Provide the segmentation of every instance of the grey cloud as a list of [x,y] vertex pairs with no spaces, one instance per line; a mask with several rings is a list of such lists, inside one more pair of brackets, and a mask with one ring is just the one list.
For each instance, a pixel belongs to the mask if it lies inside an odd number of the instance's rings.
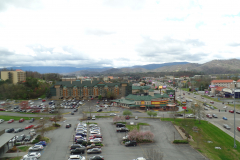
[[230,43],[229,46],[233,47],[237,47],[240,46],[240,43]]
[[6,8],[13,7],[11,6],[18,8],[34,9],[39,9],[43,8],[43,3],[42,5],[41,1],[37,0],[1,0],[0,3],[0,11],[3,11],[8,9]]
[[14,55],[16,53],[12,52],[11,52],[6,49],[1,49],[0,47],[0,57],[9,56],[10,55]]
[[142,37],[144,38],[144,42],[138,45],[135,50],[139,53],[139,55],[143,57],[147,60],[149,61],[153,61],[153,59],[160,59],[163,61],[169,61],[169,57],[173,60],[181,60],[196,61],[207,55],[207,53],[197,53],[193,55],[193,54],[189,52],[190,49],[194,47],[201,47],[205,45],[204,43],[196,39],[187,39],[183,41],[175,39],[173,39],[169,37],[165,37],[161,40],[154,40],[148,37]]
[[86,34],[99,36],[110,35],[115,33],[116,32],[111,32],[97,29],[87,29],[86,32]]

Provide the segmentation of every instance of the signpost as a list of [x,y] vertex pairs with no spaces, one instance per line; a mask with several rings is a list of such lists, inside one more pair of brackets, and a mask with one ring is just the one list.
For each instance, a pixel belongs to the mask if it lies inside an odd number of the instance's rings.
[[181,108],[184,109],[184,120],[185,118],[185,112],[187,108],[188,107],[184,106]]

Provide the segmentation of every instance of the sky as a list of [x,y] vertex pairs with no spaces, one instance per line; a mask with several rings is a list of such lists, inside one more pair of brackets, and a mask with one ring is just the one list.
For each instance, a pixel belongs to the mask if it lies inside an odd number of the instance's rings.
[[174,62],[204,63],[216,59],[228,59],[235,58],[240,59],[240,0],[180,0],[89,0],[0,0],[0,67],[43,66],[65,66],[82,68],[87,67],[93,68],[112,67],[118,68],[139,65]]

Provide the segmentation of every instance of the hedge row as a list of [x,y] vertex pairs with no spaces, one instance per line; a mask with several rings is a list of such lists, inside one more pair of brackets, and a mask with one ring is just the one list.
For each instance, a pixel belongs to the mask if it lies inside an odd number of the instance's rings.
[[180,144],[188,144],[189,143],[188,140],[174,140],[173,143]]

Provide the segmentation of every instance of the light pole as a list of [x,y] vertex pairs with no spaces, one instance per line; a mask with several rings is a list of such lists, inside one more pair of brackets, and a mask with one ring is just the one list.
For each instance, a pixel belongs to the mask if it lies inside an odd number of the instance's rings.
[[234,81],[234,148],[237,148],[235,136],[235,129],[236,131],[235,122],[235,111],[236,113],[235,106],[235,87],[236,83]]

